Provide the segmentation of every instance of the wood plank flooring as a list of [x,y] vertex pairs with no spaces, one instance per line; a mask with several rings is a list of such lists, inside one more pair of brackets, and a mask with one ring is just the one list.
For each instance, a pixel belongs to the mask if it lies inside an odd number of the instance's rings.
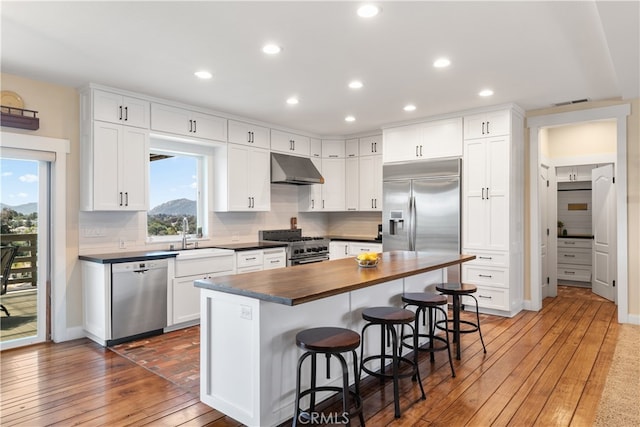
[[[420,366],[427,399],[420,401],[418,387],[408,379],[401,382],[401,418],[394,419],[392,384],[388,382],[381,386],[377,380],[365,379],[362,386],[366,423],[370,426],[534,426],[590,426],[593,422],[615,347],[618,327],[615,305],[594,295],[588,289],[560,286],[558,298],[546,298],[539,313],[524,311],[510,319],[481,314],[481,326],[487,349],[484,355],[477,333],[462,336],[462,361],[454,361],[457,377],[451,378],[445,353],[438,353],[434,364],[422,356]],[[58,344],[44,344],[1,352],[0,405],[0,426],[80,425],[139,426],[145,425],[184,426],[238,426],[237,422],[201,403],[193,386],[182,387],[127,359],[86,339]],[[185,334],[185,340],[194,340]]]

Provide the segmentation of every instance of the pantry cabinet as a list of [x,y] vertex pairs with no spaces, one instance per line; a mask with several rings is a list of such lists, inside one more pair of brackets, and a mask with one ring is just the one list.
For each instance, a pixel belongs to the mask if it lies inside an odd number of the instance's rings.
[[386,129],[384,131],[384,142],[383,159],[384,163],[433,159],[451,157],[461,157],[463,153],[463,145],[462,118],[457,118],[433,121]]
[[374,156],[364,156],[359,158],[359,211],[382,211],[382,155],[376,155]]
[[[524,181],[524,168],[523,115],[519,109],[481,113],[463,118],[465,125],[463,162],[462,209],[462,253],[476,255],[476,260],[462,264],[462,281],[478,286],[476,297],[481,310],[493,314],[512,316],[523,308],[524,257],[524,238],[523,234],[524,212],[524,198],[522,192]],[[475,304],[471,298],[465,297],[462,302],[473,309]]]
[[224,118],[172,106],[156,103],[151,104],[151,129],[156,131],[218,141],[227,141],[227,122]]
[[310,138],[308,137],[295,134],[274,129],[271,129],[271,150],[295,155],[310,156]]
[[225,190],[228,200],[228,211],[270,211],[270,151],[237,144],[229,143],[227,149],[227,181]]
[[149,129],[149,109],[150,104],[148,101],[95,89],[92,94],[93,104],[93,119],[118,124],[120,124]]
[[359,208],[360,187],[359,183],[360,181],[359,168],[359,159],[356,157],[349,157],[345,159],[345,211],[357,211]]
[[257,148],[270,149],[270,133],[268,128],[244,122],[232,120],[228,120],[228,142],[252,146]]

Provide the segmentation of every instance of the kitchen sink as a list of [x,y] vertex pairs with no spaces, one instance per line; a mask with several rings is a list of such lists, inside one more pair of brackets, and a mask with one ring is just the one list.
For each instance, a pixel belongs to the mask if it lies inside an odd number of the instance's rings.
[[234,255],[234,251],[226,249],[210,248],[195,248],[193,249],[187,249],[178,251],[177,259],[180,260],[210,257],[230,255]]

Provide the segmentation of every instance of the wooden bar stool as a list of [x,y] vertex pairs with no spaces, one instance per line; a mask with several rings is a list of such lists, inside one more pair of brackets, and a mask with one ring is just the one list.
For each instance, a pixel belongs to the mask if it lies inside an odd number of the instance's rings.
[[[348,414],[347,425],[351,425],[351,418],[358,414],[361,426],[365,425],[362,409],[362,401],[359,390],[359,373],[356,350],[360,344],[360,334],[351,330],[338,327],[319,327],[301,331],[296,336],[296,345],[301,349],[307,351],[298,359],[296,384],[295,407],[293,422],[294,427],[299,423],[306,425],[313,421],[316,401],[316,392],[332,391],[342,393],[342,403],[343,409],[342,413],[336,416],[335,422],[343,422],[342,414]],[[334,386],[316,386],[316,379],[317,354],[324,354],[326,358],[326,364],[327,379],[330,379],[330,359],[332,355],[337,358],[342,368],[342,387]],[[301,392],[301,373],[302,363],[311,356],[311,383],[309,388]],[[354,372],[354,390],[350,390],[347,364],[342,353],[352,352]],[[305,395],[310,395],[310,402],[309,411],[303,412],[300,408],[300,401]],[[353,398],[354,408],[350,413],[350,399]]]
[[[414,346],[417,347],[418,339],[416,332],[412,324],[415,319],[415,315],[412,311],[395,307],[372,307],[364,310],[361,317],[368,322],[362,329],[361,364],[361,370],[373,376],[380,378],[381,382],[388,378],[393,379],[395,418],[400,418],[399,391],[398,383],[400,378],[411,376],[413,381],[417,381],[420,387],[422,400],[427,399],[421,382],[416,351],[412,360],[399,355],[399,343],[395,326],[400,325],[407,325],[413,330]],[[365,340],[365,331],[372,326],[380,326],[381,340],[380,354],[363,357],[363,352]],[[380,361],[380,371],[374,371],[365,365],[372,361]],[[411,372],[400,374],[400,362],[411,367]],[[385,343],[389,346],[389,340],[385,338],[385,332],[391,336],[391,354],[386,354]],[[385,373],[387,359],[391,361],[391,373]]]
[[[472,333],[478,331],[484,352],[486,354],[486,349],[481,332],[478,305],[478,301],[472,294],[476,292],[478,288],[474,285],[456,282],[452,283],[444,283],[436,285],[436,289],[443,294],[452,296],[453,308],[453,319],[436,321],[436,325],[439,329],[454,333],[454,342],[456,345],[456,358],[460,361],[460,334]],[[476,306],[476,313],[477,323],[465,320],[460,320],[461,300],[462,295],[468,296],[474,299]],[[467,329],[462,329],[460,325],[467,325]],[[450,323],[454,324],[452,328],[448,327]]]
[[[452,377],[455,377],[455,371],[453,366],[449,340],[448,331],[444,330],[444,338],[436,335],[436,316],[439,311],[442,315],[445,322],[448,319],[446,307],[448,303],[447,297],[441,294],[437,294],[432,292],[419,292],[415,293],[403,293],[402,300],[405,304],[405,308],[416,305],[414,329],[419,337],[428,338],[428,346],[420,345],[416,348],[413,343],[413,335],[404,335],[404,327],[402,328],[401,337],[401,345],[408,348],[419,351],[425,351],[430,353],[430,361],[433,363],[435,359],[434,353],[440,351],[447,351]],[[425,318],[428,314],[428,334],[419,334],[420,315],[422,314],[423,326],[425,323]],[[408,338],[412,339],[411,343],[405,342]],[[400,354],[402,354],[402,347]]]

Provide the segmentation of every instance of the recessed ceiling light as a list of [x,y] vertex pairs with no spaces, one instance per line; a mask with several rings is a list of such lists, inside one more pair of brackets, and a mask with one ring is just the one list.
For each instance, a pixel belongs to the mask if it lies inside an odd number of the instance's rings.
[[355,117],[350,115],[345,117],[345,121],[350,122],[351,122],[355,121]]
[[416,106],[411,104],[407,104],[404,108],[403,107],[404,111],[414,111],[416,110]]
[[379,7],[371,4],[366,4],[357,9],[357,14],[361,17],[366,18],[370,18],[375,16],[382,10]]
[[274,54],[280,53],[282,49],[281,47],[275,44],[266,44],[262,49],[263,52],[267,54],[273,55]]
[[484,97],[488,97],[493,95],[494,94],[493,90],[489,89],[485,89],[481,91],[480,91],[478,95]]
[[203,71],[198,71],[194,73],[194,75],[201,79],[210,79],[212,78],[212,74],[210,72],[202,70]]
[[363,87],[363,83],[361,81],[355,80],[353,81],[351,81],[348,86],[353,89],[358,89]]
[[290,97],[292,98],[288,98],[286,102],[291,105],[295,105],[299,103],[299,100],[295,97]]
[[434,67],[437,68],[444,68],[448,67],[451,63],[451,61],[447,58],[438,58],[433,64]]

